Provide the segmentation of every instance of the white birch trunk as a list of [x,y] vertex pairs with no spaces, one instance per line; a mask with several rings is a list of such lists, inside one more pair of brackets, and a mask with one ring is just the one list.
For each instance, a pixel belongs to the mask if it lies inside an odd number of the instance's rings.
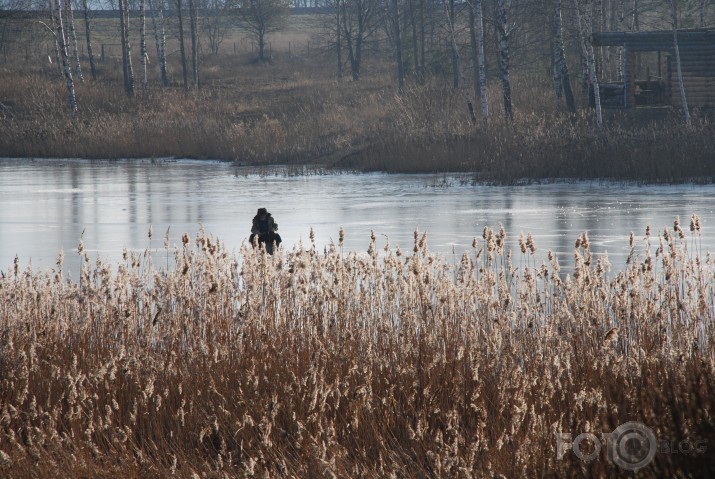
[[77,73],[77,77],[80,82],[84,81],[80,62],[76,32],[74,25],[74,20],[72,7],[71,0],[66,0],[65,6],[67,14],[67,20],[69,23],[69,28],[72,42],[74,59]]
[[[555,49],[554,56],[555,68],[558,73],[559,87],[559,91],[563,91],[569,112],[574,113],[576,110],[573,92],[571,86],[568,65],[566,60],[563,36],[562,7],[561,0],[556,0],[556,7],[554,13],[554,41]],[[557,97],[560,97],[557,91]]]
[[336,45],[337,67],[337,75],[339,81],[343,79],[342,49],[341,40],[341,29],[340,14],[341,10],[340,1],[342,0],[336,0]]
[[124,81],[125,89],[128,95],[133,96],[134,94],[134,78],[131,57],[131,51],[128,31],[129,29],[128,4],[128,0],[119,0],[120,14],[120,32],[123,57],[123,63]]
[[145,0],[140,0],[140,45],[141,57],[142,79],[142,90],[145,95],[147,93],[148,85],[148,79],[147,64],[148,56],[146,44],[146,29]]
[[84,15],[86,36],[87,49],[90,65],[91,74],[93,79],[96,79],[97,76],[96,67],[93,51],[91,37],[91,31],[89,15],[88,2],[87,0],[83,0]]
[[465,77],[461,59],[458,50],[455,37],[454,26],[452,22],[451,11],[449,11],[446,2],[443,2],[445,13],[448,23],[449,32],[451,39],[451,44],[453,52],[453,56],[458,77],[457,83],[461,84],[461,88],[466,100],[469,114],[472,122],[476,122],[476,117],[472,100],[470,95]]
[[167,71],[165,50],[166,40],[164,26],[164,0],[160,0],[160,5],[159,14],[160,18],[159,25],[157,25],[156,18],[156,13],[155,6],[151,0],[148,1],[152,12],[152,20],[157,52],[157,57],[159,60],[162,82],[163,86],[168,86],[169,84]]
[[690,115],[687,101],[682,72],[680,55],[678,43],[678,37],[677,33],[678,29],[677,14],[677,0],[670,0],[672,8],[673,39],[673,44],[679,90],[683,112],[686,124],[690,125]]
[[197,15],[196,4],[194,0],[189,0],[190,20],[190,28],[192,51],[192,81],[195,88],[199,88],[199,76],[198,53],[198,43],[197,20]]
[[473,0],[472,7],[475,17],[476,49],[477,71],[477,82],[478,94],[481,104],[482,118],[485,123],[488,123],[489,112],[487,94],[486,75],[484,45],[484,36],[483,17],[482,0]]
[[55,35],[55,39],[54,43],[55,49],[55,63],[57,66],[57,68],[61,70],[62,66],[61,65],[61,57],[59,43],[58,39],[55,32],[57,28],[57,23],[55,17],[55,9],[53,0],[49,0],[50,19],[51,23],[52,30]]
[[508,23],[508,16],[509,0],[498,0],[497,11],[497,26],[499,50],[499,63],[501,76],[503,97],[505,116],[508,121],[513,120],[513,112],[511,95],[510,76],[510,39],[511,29]]
[[77,112],[77,105],[72,74],[71,67],[67,51],[67,47],[65,39],[65,35],[62,18],[62,8],[59,0],[54,0],[57,13],[58,26],[57,27],[57,34],[56,38],[59,43],[60,53],[64,75],[66,79],[69,106],[72,116],[76,118]]
[[590,85],[593,90],[595,118],[596,122],[596,126],[599,131],[603,128],[602,113],[600,98],[600,94],[595,67],[594,52],[591,39],[592,23],[591,15],[587,15],[588,20],[585,22],[588,26],[587,30],[583,23],[580,7],[578,0],[573,0],[579,34],[580,38],[582,39],[585,52]]

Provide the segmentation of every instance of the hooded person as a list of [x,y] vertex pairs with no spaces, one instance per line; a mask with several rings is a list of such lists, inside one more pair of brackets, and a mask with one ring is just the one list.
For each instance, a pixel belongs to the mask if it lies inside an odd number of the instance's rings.
[[264,244],[268,253],[272,254],[275,247],[279,246],[282,240],[278,232],[278,226],[271,214],[264,208],[259,208],[252,222],[251,234],[249,240],[253,246]]

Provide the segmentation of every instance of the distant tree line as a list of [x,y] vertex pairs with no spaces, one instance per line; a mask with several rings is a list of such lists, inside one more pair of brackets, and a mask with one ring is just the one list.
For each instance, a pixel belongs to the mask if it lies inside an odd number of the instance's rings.
[[[255,39],[258,62],[270,61],[266,46],[269,35],[284,29],[291,10],[314,9],[323,20],[320,41],[324,53],[334,59],[336,78],[359,81],[364,74],[366,60],[379,55],[393,62],[395,80],[400,89],[411,83],[422,84],[431,76],[444,77],[463,92],[466,105],[473,120],[488,122],[487,82],[499,83],[505,118],[510,119],[514,115],[512,73],[516,70],[546,75],[553,86],[554,102],[571,113],[576,110],[576,92],[598,94],[597,79],[603,76],[621,81],[622,51],[600,50],[591,45],[591,33],[601,31],[635,31],[657,29],[703,28],[713,24],[713,0],[107,0],[102,5],[93,0],[0,0],[0,16],[19,11],[34,10],[54,39],[54,61],[67,81],[69,107],[76,113],[73,84],[85,80],[79,53],[79,43],[85,43],[91,78],[96,78],[95,55],[92,43],[92,20],[109,15],[118,20],[117,43],[121,45],[124,87],[128,95],[134,95],[136,87],[131,39],[139,28],[140,88],[145,92],[149,85],[147,60],[149,49],[155,50],[163,86],[171,83],[166,65],[166,35],[178,38],[183,89],[200,88],[201,55],[218,54],[226,35],[234,28],[241,28]],[[23,23],[0,22],[0,53],[22,33],[12,30]],[[80,35],[76,26],[79,17],[83,25]],[[97,10],[109,6],[109,11]]]

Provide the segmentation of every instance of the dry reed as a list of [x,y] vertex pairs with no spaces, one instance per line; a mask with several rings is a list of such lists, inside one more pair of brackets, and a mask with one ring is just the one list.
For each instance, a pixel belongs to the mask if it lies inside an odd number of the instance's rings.
[[[571,455],[557,459],[556,433],[608,432],[630,419],[650,426],[659,438],[699,440],[713,448],[715,286],[712,257],[699,251],[700,223],[694,216],[689,230],[676,219],[673,229],[647,233],[642,240],[631,239],[633,253],[620,273],[610,274],[607,260],[592,257],[587,233],[576,239],[574,273],[563,275],[556,256],[538,265],[532,236],[523,237],[517,252],[505,251],[505,231],[487,228],[457,265],[446,264],[427,249],[427,235],[416,232],[412,252],[379,246],[374,236],[367,253],[343,252],[341,229],[339,243],[319,253],[312,242],[272,256],[244,247],[237,258],[228,253],[219,240],[203,232],[175,247],[164,244],[175,260],[169,271],[155,267],[149,254],[126,253],[122,265],[95,263],[79,243],[83,267],[77,282],[65,279],[62,254],[54,269],[42,272],[18,269],[2,272],[0,283],[0,474],[4,477],[461,477],[634,477],[601,456],[587,463]],[[715,472],[712,452],[658,455],[637,477],[707,477]]]

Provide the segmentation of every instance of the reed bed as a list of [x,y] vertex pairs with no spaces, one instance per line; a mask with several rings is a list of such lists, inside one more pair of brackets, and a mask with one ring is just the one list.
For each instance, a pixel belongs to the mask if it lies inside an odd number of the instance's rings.
[[178,80],[180,68],[175,57],[168,64],[175,82],[166,88],[160,85],[156,70],[150,77],[148,91],[129,98],[123,91],[120,65],[114,58],[101,62],[99,79],[75,84],[79,110],[76,121],[68,113],[65,83],[54,69],[20,64],[0,71],[0,156],[23,157],[120,158],[176,157],[227,160],[250,165],[285,164],[319,164],[340,169],[398,172],[472,172],[482,180],[506,183],[528,179],[571,178],[606,178],[640,180],[652,182],[711,181],[715,176],[715,144],[710,140],[715,133],[712,110],[694,112],[692,125],[686,125],[677,110],[660,109],[658,118],[638,118],[645,110],[612,114],[605,119],[605,129],[598,131],[584,94],[577,94],[579,112],[571,115],[555,103],[549,82],[539,75],[516,71],[513,76],[515,120],[508,122],[503,117],[499,82],[491,81],[488,88],[489,122],[471,122],[462,90],[453,88],[446,77],[435,74],[419,85],[411,78],[403,90],[398,90],[389,61],[379,56],[370,60],[361,81],[336,81],[333,62],[319,52],[300,58],[276,54],[273,64],[252,64],[250,53],[208,56],[202,60],[201,88],[185,92]]
[[612,275],[606,258],[594,259],[586,232],[575,239],[575,271],[566,276],[551,253],[546,264],[537,264],[532,236],[520,236],[518,252],[505,251],[505,230],[486,228],[458,263],[450,265],[429,251],[426,235],[415,232],[414,248],[407,252],[372,239],[367,253],[343,252],[343,238],[320,253],[312,242],[271,256],[245,245],[237,256],[228,253],[219,239],[202,232],[174,247],[165,240],[165,252],[172,261],[167,269],[154,265],[152,255],[127,252],[123,263],[113,266],[91,259],[80,242],[82,269],[77,281],[65,278],[61,254],[54,269],[41,272],[18,268],[0,274],[0,474],[4,477],[333,477],[635,477],[601,455],[588,463],[571,454],[557,457],[557,433],[609,432],[629,420],[645,423],[660,439],[687,440],[706,448],[660,452],[636,477],[705,477],[714,474],[715,351],[714,347],[715,285],[712,256],[699,251],[700,221],[693,216],[690,233],[677,219],[673,227],[631,238],[632,253],[621,271]]

